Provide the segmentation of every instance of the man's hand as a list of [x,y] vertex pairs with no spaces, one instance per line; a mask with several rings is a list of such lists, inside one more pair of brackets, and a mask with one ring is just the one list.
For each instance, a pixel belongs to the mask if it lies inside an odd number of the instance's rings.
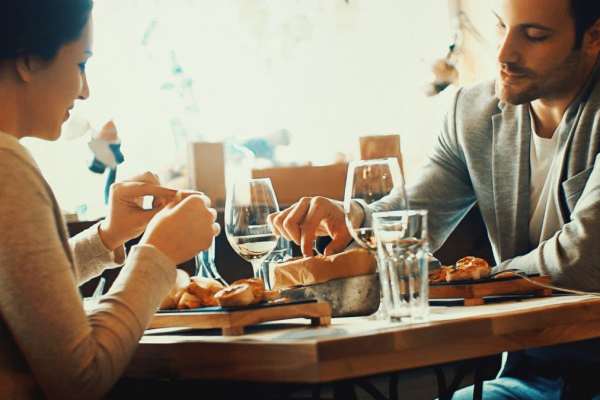
[[[146,172],[129,180],[113,184],[110,190],[108,217],[100,224],[99,234],[106,247],[113,250],[119,247],[129,240],[141,235],[152,217],[175,197],[177,190],[160,187],[158,177],[150,172]],[[152,210],[143,210],[142,205],[143,196],[154,196],[153,206]]]
[[220,226],[215,222],[217,215],[216,209],[210,208],[210,199],[204,195],[179,192],[176,197],[168,204],[150,221],[140,243],[153,245],[171,259],[176,265],[190,259],[201,251],[206,249],[212,244],[213,238],[219,234]]
[[[323,197],[305,197],[287,209],[269,216],[269,222],[274,227],[275,233],[293,241],[300,246],[304,256],[312,256],[314,239],[318,236],[329,236],[333,239],[325,249],[325,255],[334,254],[344,249],[352,239],[346,225],[343,206],[341,202]],[[359,205],[353,203],[350,215],[353,226],[358,227],[363,219],[363,211]]]

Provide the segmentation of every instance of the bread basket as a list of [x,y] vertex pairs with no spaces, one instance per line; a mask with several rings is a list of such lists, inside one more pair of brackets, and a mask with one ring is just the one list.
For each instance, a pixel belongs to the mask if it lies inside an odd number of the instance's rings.
[[332,317],[361,316],[369,315],[377,311],[380,300],[380,286],[379,279],[377,274],[370,274],[343,278],[334,279],[326,282],[286,289],[281,292],[283,296],[294,300],[315,299],[329,303],[332,309]]

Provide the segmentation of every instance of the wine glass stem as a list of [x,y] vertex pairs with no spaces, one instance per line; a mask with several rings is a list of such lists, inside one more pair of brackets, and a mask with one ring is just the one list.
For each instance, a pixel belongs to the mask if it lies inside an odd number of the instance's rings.
[[254,278],[261,278],[261,273],[262,259],[258,259],[256,260],[252,260],[251,263],[253,271]]

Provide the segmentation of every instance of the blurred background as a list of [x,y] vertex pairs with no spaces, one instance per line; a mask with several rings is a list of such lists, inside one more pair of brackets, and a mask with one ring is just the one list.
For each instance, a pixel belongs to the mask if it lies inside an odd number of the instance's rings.
[[[107,120],[114,120],[126,160],[118,169],[118,179],[148,170],[157,171],[166,183],[184,174],[188,141],[226,142],[248,147],[257,155],[256,166],[326,164],[358,158],[358,137],[367,135],[400,134],[407,181],[413,179],[432,145],[457,84],[469,83],[488,72],[477,63],[486,58],[494,59],[486,29],[494,30],[494,22],[487,23],[486,1],[428,0],[413,2],[390,0],[104,0],[94,3],[94,54],[87,67],[91,98],[77,104],[74,119],[85,120],[97,131]],[[72,140],[61,139],[50,148],[31,139],[27,144],[42,167],[65,212],[78,213],[81,219],[94,219],[104,215],[103,193],[104,177],[87,170],[92,156],[87,146],[90,135],[65,126]],[[432,71],[437,59],[462,72],[458,77],[449,72],[450,82],[439,84],[440,73]],[[468,42],[478,55],[466,63]],[[485,29],[476,29],[471,21],[481,22]],[[482,18],[468,18],[469,13]]]

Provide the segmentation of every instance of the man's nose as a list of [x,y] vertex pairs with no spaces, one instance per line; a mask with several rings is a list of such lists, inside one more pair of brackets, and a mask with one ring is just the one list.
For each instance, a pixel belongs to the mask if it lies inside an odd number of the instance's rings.
[[520,58],[519,41],[516,33],[511,31],[512,30],[507,30],[503,36],[499,38],[497,57],[499,63],[504,64],[517,64],[520,62]]

